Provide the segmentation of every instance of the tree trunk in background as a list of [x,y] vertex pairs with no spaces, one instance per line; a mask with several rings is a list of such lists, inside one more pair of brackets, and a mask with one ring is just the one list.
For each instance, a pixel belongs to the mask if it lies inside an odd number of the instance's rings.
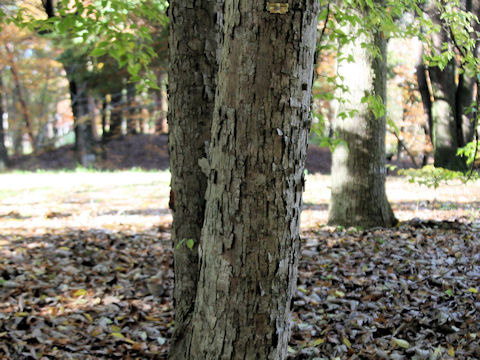
[[[354,62],[343,61],[338,63],[337,74],[341,85],[347,87],[349,91],[339,96],[347,102],[339,104],[339,113],[346,112],[353,109],[357,110],[354,116],[344,118],[337,116],[335,123],[335,129],[339,137],[345,144],[338,145],[332,153],[332,188],[328,222],[335,225],[373,227],[378,226],[389,227],[395,225],[397,221],[386,197],[385,188],[386,169],[385,165],[385,134],[386,130],[385,115],[377,118],[370,107],[361,100],[367,95],[378,96],[385,102],[386,96],[386,40],[381,33],[359,33],[359,28],[350,25],[343,31],[356,38],[341,49],[344,56],[353,56]],[[374,58],[370,52],[363,46],[364,43],[376,45],[380,51],[382,58]],[[366,16],[361,10],[349,9],[352,13],[356,12],[359,17]]]
[[[205,159],[210,135],[216,84],[218,41],[221,18],[216,12],[221,9],[223,0],[197,0],[194,7],[192,1],[171,1],[168,13],[170,19],[168,88],[169,96],[168,120],[171,179],[170,207],[172,210],[173,220],[171,233],[174,251],[175,283],[174,297],[175,303],[175,325],[170,354],[170,359],[184,359],[184,353],[188,348],[190,333],[187,329],[190,325],[195,298],[198,278],[198,250],[204,218],[205,202],[205,193],[207,181],[199,163],[199,159]],[[192,250],[187,247],[185,241],[181,244],[184,239],[193,239],[195,244]]]
[[144,132],[141,125],[140,126],[139,117],[138,105],[136,102],[136,88],[134,83],[129,83],[127,86],[127,107],[126,111],[127,121],[127,134],[135,134]]
[[122,131],[123,113],[123,97],[121,89],[120,91],[113,94],[111,94],[110,109],[110,115],[109,130],[106,135],[106,140],[118,139],[123,135]]
[[200,247],[201,267],[193,318],[192,341],[185,350],[185,359],[286,359],[291,320],[291,300],[296,288],[301,203],[308,132],[311,121],[311,95],[318,9],[318,0],[291,0],[285,14],[273,13],[276,8],[267,10],[264,2],[234,0],[225,3],[224,33],[212,129],[210,153],[204,167],[208,174],[205,218]]
[[21,114],[25,125],[26,132],[29,138],[33,152],[35,152],[36,139],[35,138],[31,116],[28,108],[26,100],[24,96],[16,63],[14,53],[13,47],[8,42],[5,46],[6,51],[14,84],[15,90],[20,107]]
[[[421,58],[417,67],[417,73],[419,86],[426,116],[429,120],[429,130],[434,148],[434,165],[452,170],[466,170],[466,161],[456,155],[458,149],[473,139],[473,123],[470,115],[465,115],[465,110],[471,105],[474,100],[475,79],[469,77],[464,74],[459,74],[456,60],[452,59],[443,70],[437,67],[429,67],[427,71],[418,71],[418,69],[426,69]],[[454,46],[448,30],[441,19],[441,13],[433,2],[428,7],[427,12],[434,23],[440,25],[441,30],[437,33],[431,33],[434,54],[442,52],[444,44],[449,44],[450,48]],[[464,1],[465,10],[478,14],[479,6],[478,1],[472,8],[472,1]],[[427,87],[427,75],[430,79],[431,88]],[[479,24],[472,24],[478,32],[480,28]],[[458,73],[458,81],[456,78]]]
[[8,153],[5,144],[5,130],[3,124],[4,105],[3,100],[3,95],[4,91],[3,84],[3,79],[1,71],[0,74],[0,171],[5,171],[8,166],[9,159],[8,158]]
[[155,108],[154,113],[155,117],[154,119],[155,133],[159,134],[168,132],[168,127],[167,122],[166,111],[168,110],[168,106],[166,106],[167,100],[164,91],[164,84],[165,74],[161,73],[158,77],[158,81],[160,89],[155,89],[153,92],[155,103]]
[[88,166],[95,162],[96,158],[95,151],[95,141],[92,126],[92,120],[90,115],[87,91],[85,83],[79,83],[75,78],[75,74],[78,64],[63,64],[68,80],[74,120],[75,144],[75,150],[78,161],[83,166]]
[[[86,82],[79,78],[78,74],[85,70],[86,59],[82,56],[76,56],[72,53],[65,55],[69,49],[62,54],[63,59],[61,61],[65,71],[69,85],[69,89],[74,120],[75,144],[75,150],[78,162],[83,166],[88,166],[96,161],[95,146],[95,138],[92,126],[92,120],[90,116],[88,95]],[[42,4],[46,14],[50,18],[55,17],[55,2],[52,0],[43,0]]]

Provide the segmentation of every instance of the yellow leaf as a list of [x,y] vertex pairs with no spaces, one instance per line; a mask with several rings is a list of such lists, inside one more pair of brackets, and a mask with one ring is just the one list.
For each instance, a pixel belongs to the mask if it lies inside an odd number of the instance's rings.
[[344,297],[345,295],[345,293],[344,292],[339,290],[335,290],[334,295],[337,297]]
[[455,352],[453,348],[454,347],[449,346],[448,352],[447,352],[450,357],[454,357],[455,356]]
[[90,322],[93,322],[92,316],[90,314],[86,313],[83,314],[85,318],[88,318],[86,319]]
[[321,338],[319,338],[315,340],[312,344],[312,346],[317,346],[323,344],[325,341],[325,339]]
[[16,317],[24,317],[28,316],[28,313],[26,312],[17,312],[13,315]]
[[123,340],[124,338],[125,340],[125,336],[122,333],[116,332],[112,332],[111,335],[112,336]]
[[68,251],[70,250],[70,248],[63,246],[58,249]]
[[119,326],[113,325],[111,327],[112,332],[115,333],[121,333],[121,328]]
[[129,338],[125,338],[124,341],[133,345],[137,344],[136,343],[135,341]]
[[149,316],[145,316],[145,319],[151,321],[162,321],[162,319],[157,317]]
[[398,346],[406,349],[410,347],[410,345],[408,341],[402,339],[392,338],[392,341]]
[[472,287],[468,289],[467,288],[467,292],[473,293],[476,294],[478,293],[478,290],[475,288]]
[[103,331],[99,328],[97,328],[95,329],[91,332],[91,334],[94,338],[95,337],[101,334],[102,332]]
[[78,297],[83,296],[87,294],[87,291],[84,289],[79,289],[77,290],[73,293],[74,298],[75,297]]
[[351,347],[351,343],[348,338],[344,337],[342,340],[343,342],[347,347],[348,348],[350,349]]

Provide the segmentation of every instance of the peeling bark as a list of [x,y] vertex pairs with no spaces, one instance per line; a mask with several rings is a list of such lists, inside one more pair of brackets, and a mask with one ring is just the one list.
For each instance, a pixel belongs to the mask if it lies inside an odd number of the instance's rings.
[[205,218],[199,255],[201,268],[193,318],[192,339],[185,350],[184,359],[286,359],[291,317],[291,300],[296,288],[299,235],[299,219],[304,181],[304,168],[311,115],[311,99],[318,5],[317,0],[292,0],[285,14],[270,13],[263,2],[235,0],[226,3],[224,34],[208,160],[201,162],[208,175]]
[[[206,158],[212,120],[216,85],[217,59],[221,21],[222,4],[223,0],[171,1],[168,13],[170,20],[168,89],[169,101],[168,115],[170,166],[172,174],[170,204],[172,210],[173,222],[171,230],[174,253],[175,281],[174,299],[175,303],[175,326],[170,353],[170,359],[184,359],[190,340],[190,333],[191,318],[194,307],[199,271],[198,260],[198,249],[204,217],[207,180],[198,161]],[[195,244],[192,250],[187,248],[185,239],[193,239]]]

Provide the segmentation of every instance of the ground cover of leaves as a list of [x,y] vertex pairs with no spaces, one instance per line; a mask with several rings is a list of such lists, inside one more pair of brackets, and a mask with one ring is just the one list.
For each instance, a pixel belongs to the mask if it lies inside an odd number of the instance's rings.
[[[168,173],[123,173],[98,174],[23,174],[1,175],[0,208],[0,359],[166,359],[173,322],[172,291],[173,279],[169,230],[171,218],[168,212]],[[473,187],[441,188],[434,194],[413,188],[403,180],[390,180],[387,190],[397,215],[402,221],[396,228],[368,230],[325,227],[329,177],[308,177],[305,197],[306,209],[302,222],[303,238],[289,352],[292,359],[480,359],[480,223],[478,219],[478,183]]]

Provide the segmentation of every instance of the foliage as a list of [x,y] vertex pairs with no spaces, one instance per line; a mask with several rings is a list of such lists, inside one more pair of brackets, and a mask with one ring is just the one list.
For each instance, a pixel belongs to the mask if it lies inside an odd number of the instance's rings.
[[157,55],[153,46],[155,40],[152,36],[152,26],[165,27],[167,20],[165,13],[167,2],[163,0],[132,0],[128,1],[118,0],[97,0],[93,1],[77,0],[62,0],[57,3],[58,15],[50,18],[37,18],[25,8],[20,8],[15,17],[9,19],[18,25],[40,33],[55,34],[67,38],[72,45],[89,51],[90,56],[97,57],[105,55],[113,57],[117,62],[119,67],[125,67],[130,75],[133,82],[137,83],[140,88],[149,87],[157,88],[156,76],[151,67],[152,61]]
[[476,161],[480,159],[480,154],[478,140],[474,140],[474,141],[468,143],[465,147],[458,149],[457,154],[459,156],[463,156],[467,158],[466,162],[468,166],[469,165],[473,165]]
[[474,176],[468,176],[464,173],[459,171],[454,171],[438,167],[434,167],[433,165],[428,165],[418,169],[402,169],[398,170],[398,174],[409,177],[409,182],[427,186],[436,189],[443,183],[447,183],[450,181],[458,179],[464,183],[471,180],[476,180],[479,178],[478,173],[474,173]]

